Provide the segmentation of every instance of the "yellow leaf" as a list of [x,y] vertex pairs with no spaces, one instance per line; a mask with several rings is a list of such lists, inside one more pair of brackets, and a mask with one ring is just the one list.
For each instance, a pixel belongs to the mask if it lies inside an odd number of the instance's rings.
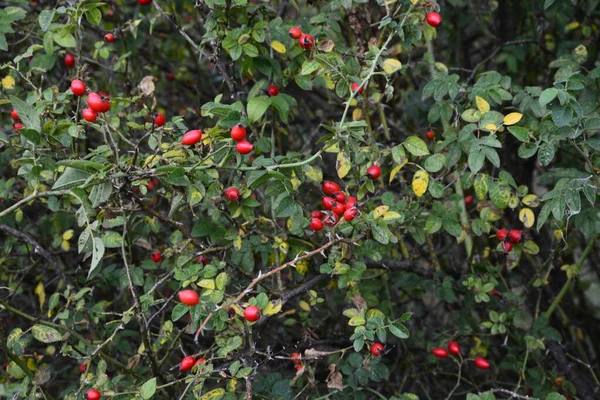
[[320,168],[312,167],[314,166],[309,166],[309,170],[305,172],[306,177],[310,180],[314,182],[320,183],[323,179],[323,174]]
[[338,143],[337,143],[332,144],[332,145],[325,148],[324,149],[325,152],[332,153],[337,153],[340,151]]
[[8,75],[6,77],[2,79],[2,85],[4,89],[13,89],[15,85],[15,80],[12,76]]
[[281,54],[287,53],[286,52],[286,48],[284,44],[278,41],[272,41],[271,43],[271,47],[276,51]]
[[408,160],[405,156],[402,160],[401,164],[400,164],[392,169],[390,173],[389,181],[390,185],[395,176],[403,167],[407,162]]
[[400,61],[396,59],[391,58],[387,58],[383,63],[383,69],[386,73],[391,74],[401,69],[402,65]]
[[540,202],[539,197],[533,194],[529,194],[525,196],[524,196],[522,200],[522,203],[527,206],[533,208],[539,206]]
[[426,191],[428,186],[429,180],[429,176],[427,172],[423,170],[419,170],[414,175],[412,183],[412,187],[413,191],[418,198],[422,197]]
[[375,219],[377,219],[381,217],[385,213],[389,210],[389,206],[383,205],[378,207],[372,211],[373,217]]
[[158,155],[149,155],[145,160],[143,164],[144,169],[145,168],[150,166],[151,167],[156,166],[154,165],[160,161],[160,156]]
[[198,282],[197,283],[198,286],[204,288],[214,290],[215,288],[215,283],[213,279],[203,279]]
[[61,243],[61,248],[65,251],[69,251],[70,249],[70,243],[68,241],[64,240]]
[[506,125],[513,125],[519,122],[522,118],[523,114],[515,112],[509,114],[504,117],[503,124]]
[[528,208],[523,208],[519,213],[519,218],[526,228],[531,228],[533,225],[535,221],[535,216],[532,210]]
[[68,230],[64,232],[62,236],[62,239],[67,241],[71,239],[73,237],[74,231],[72,230]]
[[362,110],[359,108],[355,108],[352,114],[352,119],[353,121],[357,121],[362,119]]
[[344,151],[340,151],[337,156],[336,164],[336,168],[338,175],[339,178],[342,179],[348,174],[351,168],[351,161],[349,157],[347,157]]
[[324,80],[325,80],[326,86],[328,89],[333,90],[335,87],[335,83],[331,78],[330,74],[326,74],[328,75],[323,76]]
[[218,388],[212,390],[205,394],[200,397],[200,400],[213,400],[222,398],[225,394],[226,392],[224,388]]
[[298,304],[301,309],[305,311],[310,311],[311,307],[310,306],[306,301],[303,300],[298,303]]
[[384,221],[388,221],[398,219],[402,218],[401,217],[401,216],[398,212],[392,211],[388,211],[383,214],[383,219]]
[[570,23],[565,26],[565,31],[569,31],[577,29],[580,25],[579,22],[575,21]]
[[476,104],[478,109],[482,115],[490,111],[490,106],[488,102],[486,100],[479,96],[476,96]]
[[486,125],[485,126],[484,128],[490,131],[495,131],[497,130],[497,126],[495,124],[491,123]]
[[277,304],[272,303],[274,302],[269,302],[266,307],[267,308],[263,311],[263,315],[267,316],[276,314],[280,312],[282,308],[282,304],[278,301]]
[[449,72],[448,67],[444,64],[440,62],[436,62],[435,65],[436,69],[445,73],[446,74],[450,73]]
[[38,297],[41,311],[42,310],[45,303],[46,297],[45,290],[44,286],[42,282],[39,282],[35,289],[34,288],[34,292]]
[[234,240],[233,243],[234,247],[236,250],[240,250],[242,246],[242,237],[238,235]]
[[300,274],[304,276],[308,271],[308,261],[305,259],[300,261],[296,264],[296,271]]

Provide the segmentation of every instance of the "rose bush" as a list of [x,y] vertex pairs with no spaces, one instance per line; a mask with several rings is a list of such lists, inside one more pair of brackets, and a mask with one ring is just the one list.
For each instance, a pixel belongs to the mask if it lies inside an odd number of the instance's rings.
[[598,360],[600,210],[596,205],[600,180],[600,124],[599,1],[504,2],[395,0],[361,1],[123,0],[58,2],[14,0],[0,11],[1,91],[2,129],[0,133],[0,343],[5,362],[0,384],[0,395],[10,398],[81,399],[220,399],[369,398],[392,399],[593,399],[599,397]]

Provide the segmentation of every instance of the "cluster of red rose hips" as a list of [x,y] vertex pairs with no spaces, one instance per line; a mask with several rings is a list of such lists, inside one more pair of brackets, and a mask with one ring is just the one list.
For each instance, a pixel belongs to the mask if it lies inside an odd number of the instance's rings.
[[20,118],[16,110],[13,109],[11,112],[11,116],[14,121],[13,128],[16,133],[17,133],[25,126],[20,122]]
[[[438,358],[447,358],[450,353],[456,355],[460,355],[461,351],[461,347],[457,342],[453,341],[449,341],[448,344],[447,349],[439,347],[432,349],[432,353]],[[478,357],[474,359],[474,363],[477,368],[485,370],[489,369],[490,365],[489,361],[482,357]]]
[[304,49],[311,49],[314,45],[314,38],[309,34],[304,34],[299,27],[294,27],[289,30],[289,36],[293,39],[297,39],[300,47]]
[[[98,116],[98,113],[105,113],[110,109],[111,105],[110,100],[107,93],[103,92],[89,92],[87,100],[88,108],[82,109],[82,117],[89,122],[95,122]],[[84,82],[78,79],[76,79],[71,82],[71,90],[75,96],[79,97],[84,95],[86,91],[86,86]]]
[[501,229],[497,231],[496,236],[497,239],[502,241],[502,247],[505,252],[509,253],[513,248],[514,244],[519,243],[522,238],[522,231],[518,230],[511,230],[509,231],[505,229]]
[[202,357],[196,360],[197,359],[193,356],[186,356],[181,360],[180,367],[180,371],[187,371],[191,370],[194,366],[195,365],[199,365],[205,362],[205,358]]
[[245,140],[247,132],[245,126],[241,123],[236,124],[231,130],[230,134],[232,139],[237,142],[236,149],[240,154],[244,155],[250,153],[253,149],[253,145],[249,142]]
[[347,196],[342,192],[340,187],[337,183],[330,181],[324,181],[321,185],[321,190],[325,195],[320,202],[327,211],[322,211],[316,210],[311,212],[311,218],[309,221],[309,227],[316,232],[321,231],[325,225],[329,226],[333,226],[337,224],[341,216],[347,221],[351,221],[358,215],[357,200],[354,196]]

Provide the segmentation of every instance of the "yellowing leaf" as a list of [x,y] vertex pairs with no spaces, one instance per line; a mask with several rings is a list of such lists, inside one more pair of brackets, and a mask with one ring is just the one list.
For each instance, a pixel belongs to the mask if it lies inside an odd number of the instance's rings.
[[488,102],[486,100],[479,96],[476,96],[476,103],[477,107],[481,114],[484,114],[490,111],[490,106]]
[[489,130],[490,131],[496,131],[498,129],[496,125],[492,123],[485,125],[485,129]]
[[580,25],[579,22],[575,21],[570,23],[565,26],[565,31],[569,31],[577,29]]
[[384,221],[388,221],[398,219],[402,218],[401,217],[401,216],[398,212],[392,211],[388,211],[383,214],[383,219]]
[[314,166],[309,166],[309,170],[305,172],[306,177],[308,177],[311,181],[319,183],[323,180],[323,174],[320,168],[312,167]]
[[423,170],[419,170],[414,175],[412,183],[412,187],[413,191],[418,198],[422,197],[426,191],[428,186],[429,180],[429,174]]
[[145,168],[150,166],[151,167],[155,166],[160,160],[160,156],[158,155],[149,155],[145,160],[143,164],[144,169]]
[[446,74],[450,73],[449,72],[448,67],[444,64],[440,62],[436,62],[435,65],[436,69],[445,73]]
[[212,290],[216,289],[215,288],[215,283],[213,279],[203,279],[199,281],[198,280],[197,285],[200,287]]
[[530,240],[526,240],[523,245],[523,249],[526,253],[534,255],[538,254],[540,250],[539,247],[534,241]]
[[224,388],[218,388],[212,390],[205,394],[200,397],[200,400],[211,400],[218,399],[222,398],[225,394],[226,392]]
[[402,160],[401,164],[400,164],[392,169],[390,173],[389,181],[390,185],[395,176],[403,167],[408,161],[408,160],[405,156]]
[[325,81],[326,85],[326,86],[328,89],[333,90],[335,87],[335,82],[332,80],[330,75],[328,74],[324,76],[323,77]]
[[69,251],[70,249],[70,243],[68,241],[64,240],[62,240],[61,243],[61,247],[63,251]]
[[352,114],[352,119],[353,121],[357,121],[362,119],[362,110],[359,108],[355,108]]
[[310,306],[306,301],[303,300],[298,303],[298,304],[301,309],[305,311],[310,311],[311,307]]
[[276,51],[281,54],[287,53],[286,52],[286,48],[284,44],[278,41],[272,41],[271,43],[271,47]]
[[242,246],[242,238],[239,234],[234,240],[233,243],[233,245],[236,250],[240,250]]
[[67,241],[71,239],[73,237],[74,231],[72,230],[68,230],[64,232],[62,236],[62,239]]
[[34,292],[38,297],[41,311],[42,310],[45,303],[46,297],[45,290],[44,286],[42,282],[39,282],[35,289],[34,288]]
[[509,114],[504,117],[503,124],[506,125],[513,125],[519,122],[522,118],[523,114],[515,112]]
[[533,194],[529,194],[525,196],[524,196],[522,200],[522,203],[527,206],[533,208],[539,206],[540,202],[539,197]]
[[320,51],[327,52],[331,52],[333,49],[335,45],[335,43],[334,41],[330,39],[325,39],[327,40],[320,41],[318,47]]
[[400,61],[396,59],[391,58],[387,58],[383,63],[383,69],[386,73],[391,74],[401,69],[402,65]]
[[383,214],[389,210],[389,206],[383,205],[378,207],[372,211],[373,217],[375,219],[377,219],[384,215]]
[[15,80],[12,76],[8,75],[6,77],[2,79],[2,85],[4,89],[13,89],[15,85]]
[[535,221],[535,216],[532,210],[528,208],[523,208],[519,213],[519,220],[523,223],[525,227],[530,228],[532,227]]
[[337,153],[340,151],[338,143],[335,143],[330,146],[325,148],[324,147],[324,151],[330,153]]
[[269,316],[267,315],[273,315],[278,313],[281,311],[282,307],[281,303],[274,304],[273,302],[269,302],[266,307],[267,308],[263,311],[263,315]]
[[336,168],[338,175],[339,178],[342,179],[348,174],[351,168],[351,162],[350,158],[346,155],[344,151],[340,151],[337,156],[336,163]]

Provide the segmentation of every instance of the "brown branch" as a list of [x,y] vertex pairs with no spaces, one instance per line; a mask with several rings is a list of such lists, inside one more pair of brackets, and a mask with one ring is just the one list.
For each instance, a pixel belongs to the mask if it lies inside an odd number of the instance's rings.
[[304,259],[309,258],[317,254],[322,252],[335,244],[344,241],[348,241],[355,244],[362,236],[362,235],[351,241],[343,238],[337,238],[310,252],[306,252],[303,256],[297,256],[292,260],[277,267],[263,274],[262,272],[255,278],[250,283],[235,299],[224,304],[209,313],[204,320],[196,332],[194,338],[195,343],[198,343],[198,337],[215,313],[219,309],[231,306],[233,304],[237,303],[247,295],[258,283],[267,278]]
[[5,225],[0,224],[0,231],[3,231],[15,237],[28,244],[32,245],[37,253],[38,253],[52,265],[63,282],[68,282],[67,278],[57,261],[52,257],[51,253],[42,246],[32,237],[24,233]]
[[532,399],[534,398],[526,395],[521,395],[506,389],[502,388],[496,388],[494,389],[489,390],[494,393],[502,393],[508,395],[512,398],[523,399]]

